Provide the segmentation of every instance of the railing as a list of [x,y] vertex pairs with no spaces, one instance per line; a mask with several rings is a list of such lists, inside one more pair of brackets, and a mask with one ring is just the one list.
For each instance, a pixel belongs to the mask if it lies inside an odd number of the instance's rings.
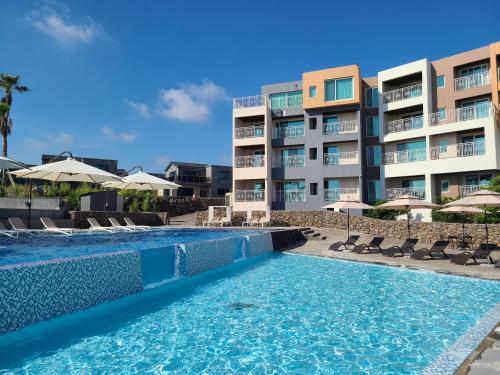
[[265,191],[263,190],[236,190],[235,193],[235,201],[238,202],[260,202],[265,200]]
[[246,138],[250,138],[263,137],[264,135],[264,125],[257,125],[253,126],[241,127],[235,129],[235,136],[237,139]]
[[304,155],[292,155],[294,156],[282,157],[278,156],[274,158],[273,167],[279,168],[300,167],[304,167],[305,165],[305,159]]
[[295,138],[304,136],[304,126],[290,126],[288,127],[280,127],[273,129],[273,139]]
[[239,156],[235,157],[235,168],[261,167],[265,166],[265,157],[262,155],[250,155],[246,156]]
[[419,115],[421,116],[417,116],[396,120],[390,121],[385,124],[384,129],[385,134],[387,134],[415,129],[423,128],[423,116]]
[[334,188],[330,189],[324,189],[324,201],[337,201],[341,199],[344,200],[351,200],[355,201],[359,200],[359,188]]
[[261,107],[265,105],[265,97],[261,95],[257,95],[253,96],[250,96],[238,98],[234,98],[233,101],[233,108],[236,109],[244,108]]
[[326,166],[347,165],[354,164],[358,164],[358,152],[341,152],[339,153],[325,153],[323,156],[323,164]]
[[459,186],[459,191],[460,197],[464,197],[471,193],[481,190],[484,187],[480,185],[461,185],[463,186]]
[[383,161],[384,165],[396,164],[413,162],[422,161],[426,160],[426,148],[418,149],[385,153],[383,156]]
[[490,77],[489,70],[485,72],[477,73],[470,75],[462,77],[457,78],[454,80],[455,86],[455,91],[460,91],[478,87],[484,86],[490,83]]
[[349,121],[334,122],[328,123],[323,123],[323,134],[326,135],[342,134],[349,133],[356,133],[358,130],[358,120],[351,120]]
[[306,200],[305,197],[305,190],[303,189],[298,189],[294,190],[276,190],[275,193],[275,201],[280,202],[301,202]]
[[459,108],[452,110],[447,110],[435,113],[430,114],[429,122],[431,126],[466,121],[481,118],[491,117],[494,113],[495,108],[491,105],[491,101],[487,103],[485,103]]
[[485,151],[485,141],[477,141],[475,142],[471,142],[432,147],[430,150],[431,152],[431,160],[450,158],[459,157],[473,156],[478,155],[484,155]]
[[422,96],[422,84],[420,83],[414,85],[408,86],[393,90],[385,92],[383,94],[384,103],[387,103],[399,101],[415,97]]
[[167,181],[186,183],[210,183],[210,178],[201,176],[200,176],[178,175],[180,176],[171,176],[167,177]]
[[288,93],[285,94],[278,97],[269,97],[269,99],[270,105],[272,109],[278,109],[292,107],[302,106],[303,102],[303,94],[298,95],[296,94],[292,95],[288,95]]
[[409,195],[414,196],[421,199],[425,199],[425,189],[426,188],[423,187],[419,188],[392,188],[386,189],[386,199],[390,200],[399,198],[400,197],[404,195]]

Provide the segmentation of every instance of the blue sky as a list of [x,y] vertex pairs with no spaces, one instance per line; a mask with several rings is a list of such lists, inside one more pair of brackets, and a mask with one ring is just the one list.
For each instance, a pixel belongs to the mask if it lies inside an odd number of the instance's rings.
[[169,160],[224,164],[231,162],[231,98],[257,94],[261,84],[299,80],[303,71],[356,63],[360,65],[363,76],[375,75],[378,70],[426,57],[435,59],[500,40],[500,0],[452,1],[382,1],[244,1],[132,0],[40,1],[4,1],[0,7],[0,72],[21,74],[23,82],[33,90],[30,94],[16,95],[12,113],[15,128],[9,140],[9,155],[24,162],[39,163],[41,153],[57,153],[69,149],[76,155],[118,159],[120,168],[130,168],[138,164],[150,171],[162,171]]

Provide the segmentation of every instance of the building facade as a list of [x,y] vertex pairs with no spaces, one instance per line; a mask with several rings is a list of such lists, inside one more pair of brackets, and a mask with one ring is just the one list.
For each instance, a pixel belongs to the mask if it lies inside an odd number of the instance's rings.
[[236,211],[270,206],[274,209],[301,210],[319,209],[330,202],[345,198],[356,199],[371,203],[381,199],[392,199],[408,193],[433,201],[441,197],[458,197],[479,189],[498,174],[500,163],[500,130],[498,125],[500,42],[488,46],[435,61],[421,60],[379,72],[377,77],[363,78],[357,64],[303,73],[300,81],[262,86],[260,95],[234,99],[233,108],[233,204]]

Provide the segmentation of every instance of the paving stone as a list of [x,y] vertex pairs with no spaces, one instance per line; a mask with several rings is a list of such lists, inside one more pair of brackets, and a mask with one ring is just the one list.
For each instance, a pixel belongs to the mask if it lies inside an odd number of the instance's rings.
[[468,373],[468,375],[500,375],[500,370],[496,369],[486,366],[482,366],[475,363],[471,366],[471,367]]

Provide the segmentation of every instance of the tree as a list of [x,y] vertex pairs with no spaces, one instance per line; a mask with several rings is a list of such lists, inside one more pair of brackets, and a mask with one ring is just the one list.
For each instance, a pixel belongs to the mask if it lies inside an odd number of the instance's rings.
[[20,84],[20,76],[18,75],[14,76],[2,73],[0,73],[0,88],[3,90],[4,94],[0,101],[2,105],[0,109],[0,130],[3,140],[3,146],[2,155],[7,157],[7,137],[11,134],[12,128],[12,120],[10,117],[10,109],[12,108],[13,98],[13,93],[16,92],[21,93],[30,92],[29,88]]

